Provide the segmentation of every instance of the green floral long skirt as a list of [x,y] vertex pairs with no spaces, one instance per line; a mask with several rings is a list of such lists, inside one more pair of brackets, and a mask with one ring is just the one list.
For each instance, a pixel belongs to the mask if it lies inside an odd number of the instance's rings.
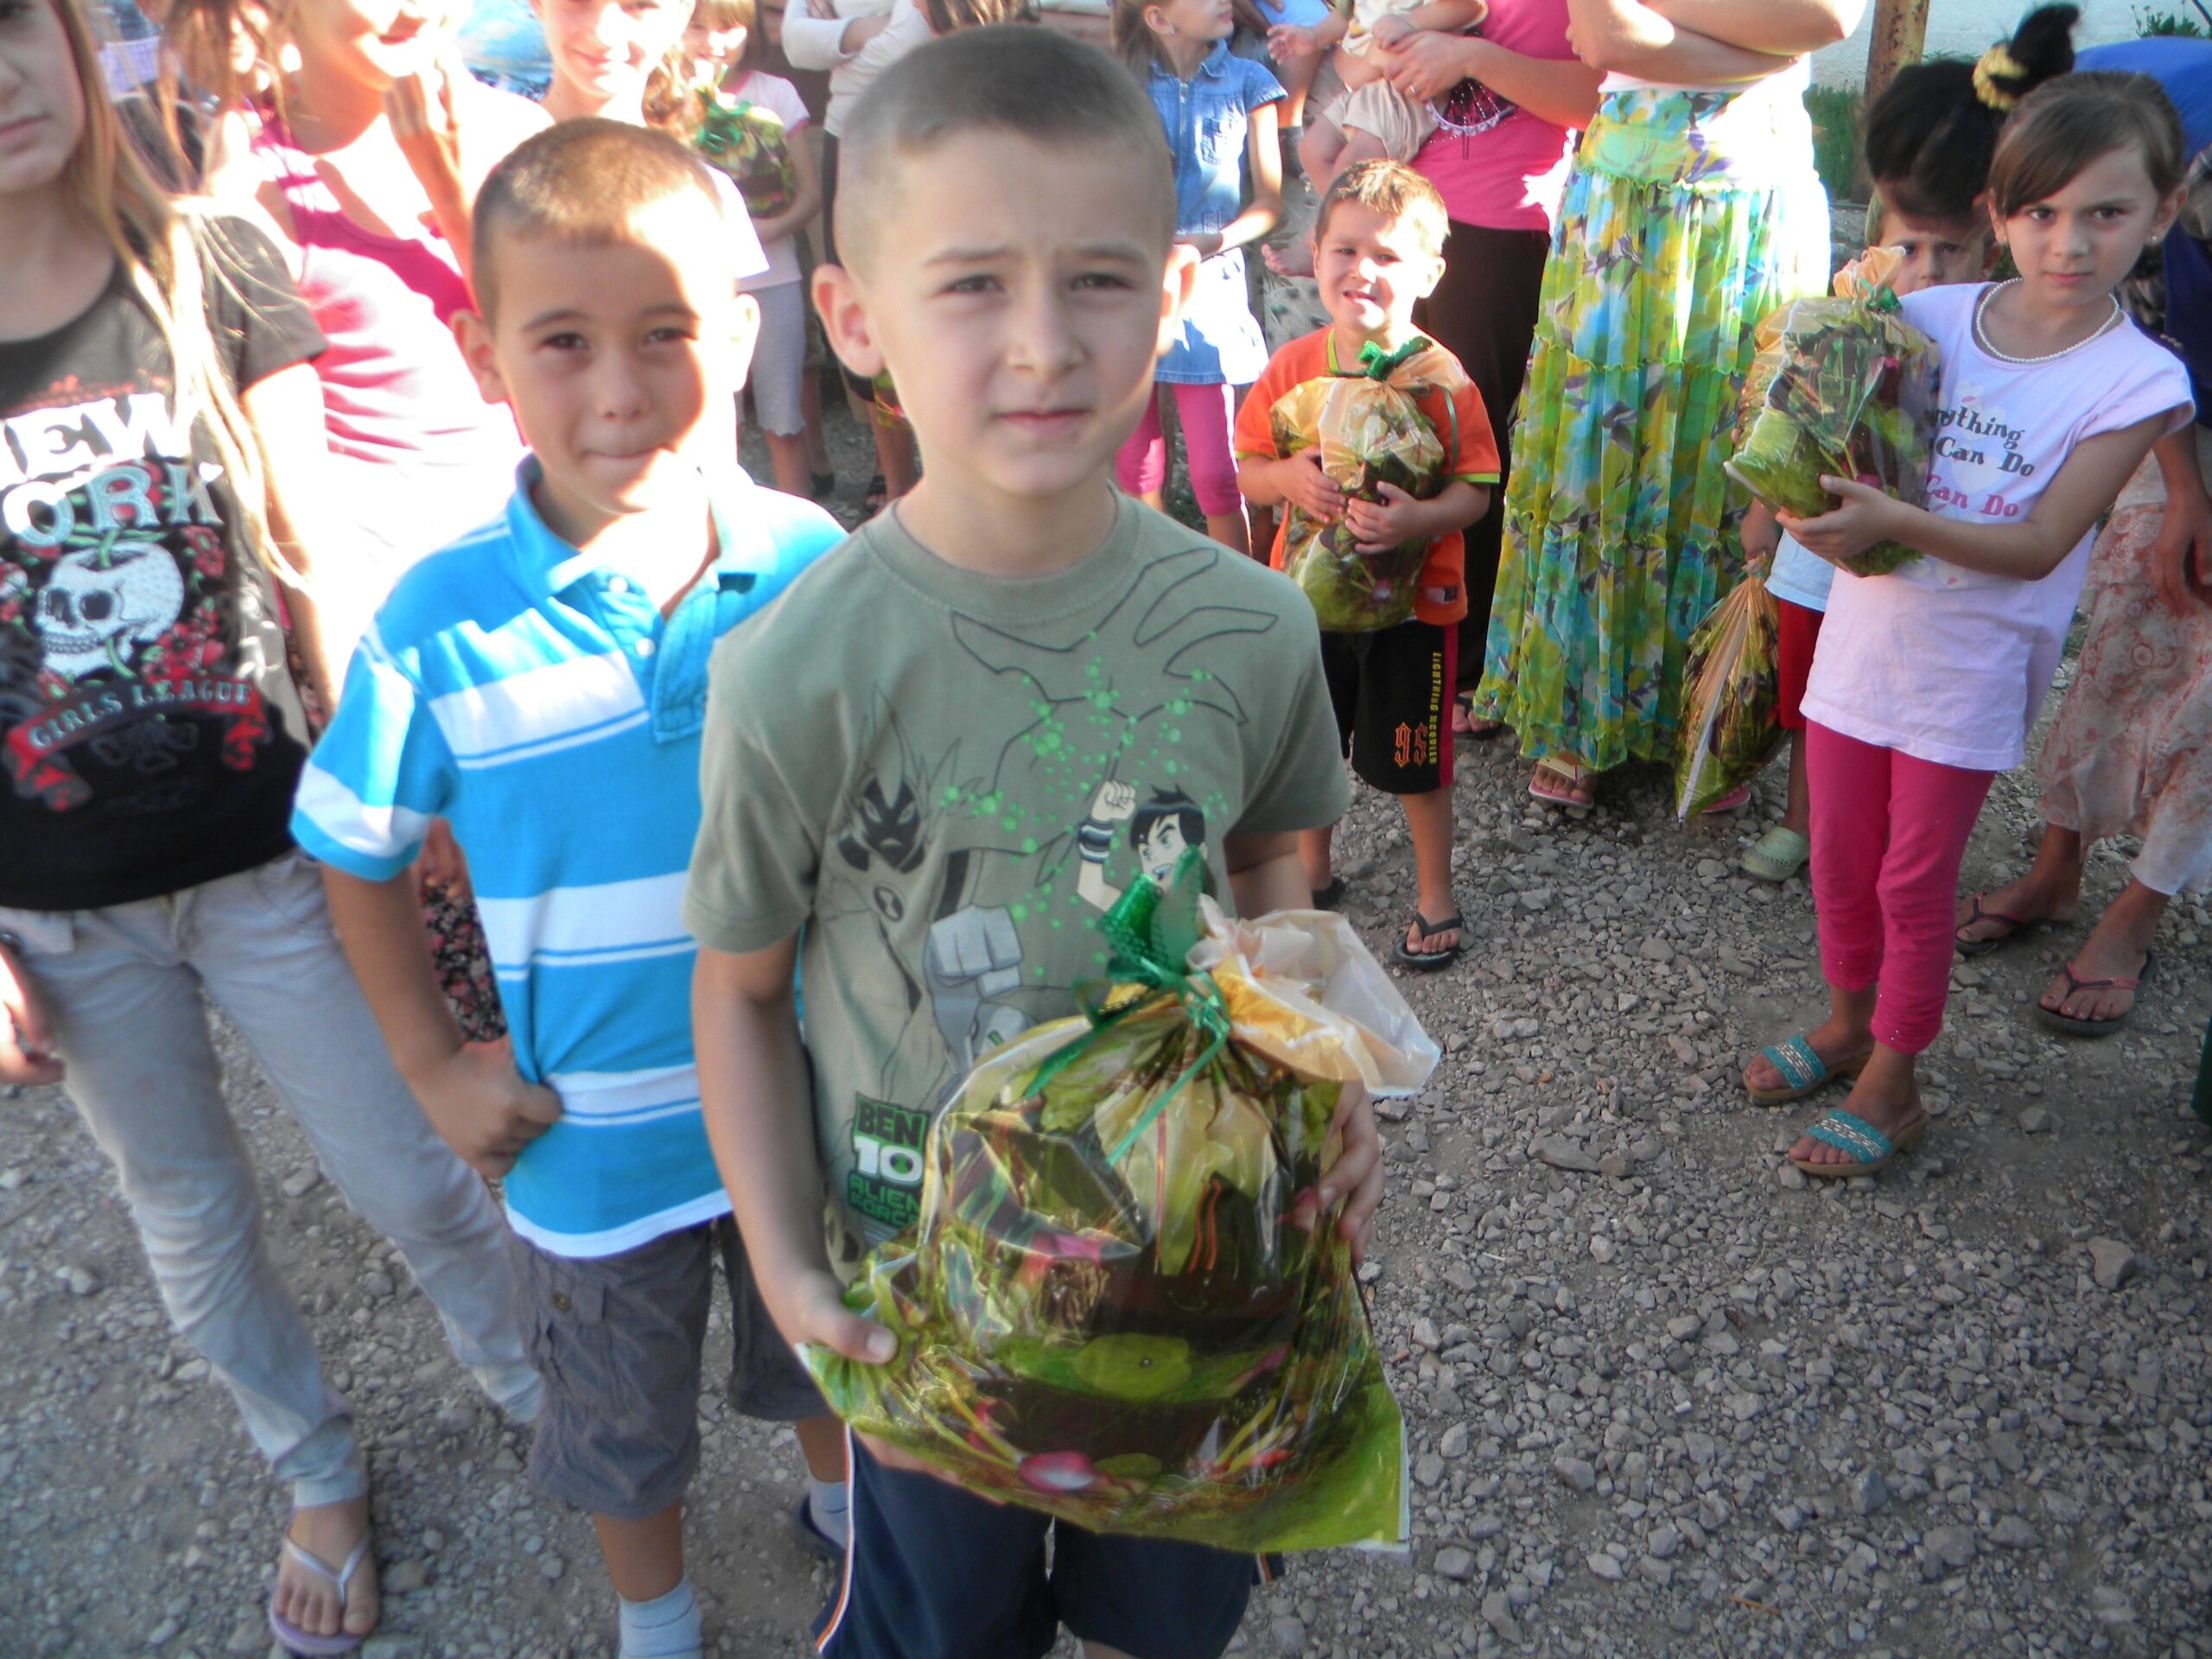
[[1473,713],[1510,724],[1526,756],[1577,758],[1592,770],[1671,755],[1685,645],[1696,624],[1735,582],[1741,560],[1736,529],[1747,498],[1723,473],[1757,323],[1787,301],[1826,291],[1828,272],[1828,202],[1811,164],[1811,133],[1795,77],[1784,75],[1735,93],[1637,88],[1609,92],[1580,145],[1550,247],[1535,343],[1514,431],[1503,551]]

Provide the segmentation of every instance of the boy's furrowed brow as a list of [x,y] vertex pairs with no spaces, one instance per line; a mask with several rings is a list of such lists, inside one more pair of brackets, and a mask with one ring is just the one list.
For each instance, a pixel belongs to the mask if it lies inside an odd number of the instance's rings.
[[[923,262],[926,266],[989,264],[1011,258],[1026,251],[1003,244],[1000,245],[958,245],[940,249],[928,256]],[[1149,251],[1139,243],[1116,239],[1078,244],[1072,252],[1084,259],[1108,259],[1142,264],[1151,257]]]
[[[522,325],[525,331],[531,332],[556,325],[588,320],[592,315],[582,307],[556,307],[533,316]],[[650,306],[639,315],[645,318],[670,318],[694,321],[697,321],[698,314],[691,306],[679,302],[671,301]]]

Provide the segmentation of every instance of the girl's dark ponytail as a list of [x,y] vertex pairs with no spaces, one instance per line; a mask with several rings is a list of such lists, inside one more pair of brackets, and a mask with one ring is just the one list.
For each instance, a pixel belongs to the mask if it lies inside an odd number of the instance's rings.
[[2077,6],[2060,3],[2031,12],[2010,40],[1990,48],[1980,60],[1936,59],[1902,69],[1868,109],[1864,124],[1866,166],[1890,208],[1916,218],[1954,221],[1977,218],[1998,137],[2010,110],[2034,87],[2071,69],[2074,57],[2071,31],[2080,15]]

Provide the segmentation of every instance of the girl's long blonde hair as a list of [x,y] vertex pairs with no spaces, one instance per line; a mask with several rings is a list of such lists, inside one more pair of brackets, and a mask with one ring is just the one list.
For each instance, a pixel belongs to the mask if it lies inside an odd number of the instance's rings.
[[168,353],[178,427],[188,434],[204,425],[234,498],[245,548],[288,585],[304,586],[300,575],[278,551],[268,526],[265,472],[258,443],[222,362],[207,308],[208,280],[229,283],[215,254],[218,234],[202,204],[174,202],[162,191],[126,135],[107,90],[96,38],[78,0],[50,0],[60,22],[81,88],[85,127],[60,178],[67,198],[104,235],[133,297],[150,318]]

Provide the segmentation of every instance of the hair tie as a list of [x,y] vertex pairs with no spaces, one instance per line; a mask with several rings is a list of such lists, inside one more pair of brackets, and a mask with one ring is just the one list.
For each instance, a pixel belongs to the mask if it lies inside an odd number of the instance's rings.
[[2029,73],[2009,52],[2007,43],[2000,43],[1989,48],[1974,64],[1971,80],[1979,102],[1999,113],[2009,111],[2018,101],[2019,94],[1997,84],[1999,79],[2016,81],[2026,79]]

